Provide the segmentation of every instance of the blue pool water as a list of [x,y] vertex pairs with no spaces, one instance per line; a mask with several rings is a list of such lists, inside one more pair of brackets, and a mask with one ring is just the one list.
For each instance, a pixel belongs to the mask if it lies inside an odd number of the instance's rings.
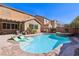
[[20,42],[20,48],[24,51],[32,53],[47,53],[54,49],[60,45],[66,43],[70,43],[71,42],[68,37],[61,37],[54,34],[40,34],[42,35],[33,36],[35,37],[30,37],[28,41],[24,42]]

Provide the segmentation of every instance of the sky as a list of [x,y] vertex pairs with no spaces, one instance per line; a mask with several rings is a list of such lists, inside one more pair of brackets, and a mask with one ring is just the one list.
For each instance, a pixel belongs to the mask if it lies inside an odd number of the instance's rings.
[[47,18],[51,20],[56,20],[63,24],[68,24],[72,22],[78,15],[79,17],[79,4],[77,3],[5,3],[4,5],[8,6],[12,8],[14,8],[18,10],[20,10],[29,14],[35,15],[39,15]]

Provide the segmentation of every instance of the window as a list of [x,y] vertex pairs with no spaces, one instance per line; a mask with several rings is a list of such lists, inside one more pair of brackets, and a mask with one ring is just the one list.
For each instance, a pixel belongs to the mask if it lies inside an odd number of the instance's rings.
[[3,23],[3,29],[6,29],[6,23]]
[[9,23],[5,22],[7,23],[2,23],[3,27],[3,29],[18,29],[18,24],[14,23]]
[[11,29],[18,29],[18,24],[11,24]]
[[7,24],[7,29],[10,29],[10,24]]
[[14,29],[14,24],[11,24],[11,29]]
[[33,28],[33,24],[29,24],[29,26],[32,30]]
[[15,29],[18,29],[18,25],[16,23],[15,25]]
[[38,29],[38,25],[35,25],[35,29]]
[[33,24],[29,24],[29,27],[32,29],[38,29],[38,25]]

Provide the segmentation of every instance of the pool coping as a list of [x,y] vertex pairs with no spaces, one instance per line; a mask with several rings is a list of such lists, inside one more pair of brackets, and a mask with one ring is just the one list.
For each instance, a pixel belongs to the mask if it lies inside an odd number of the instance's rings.
[[28,34],[23,36],[29,37],[38,36],[36,35],[45,34],[56,34],[54,33],[38,33],[34,34]]

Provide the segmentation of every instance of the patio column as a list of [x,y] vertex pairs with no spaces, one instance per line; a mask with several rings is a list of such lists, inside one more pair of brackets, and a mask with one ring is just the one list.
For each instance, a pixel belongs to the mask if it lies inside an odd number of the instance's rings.
[[22,31],[23,30],[22,23],[19,23],[19,30]]
[[19,22],[19,26],[18,30],[20,30],[20,24]]

